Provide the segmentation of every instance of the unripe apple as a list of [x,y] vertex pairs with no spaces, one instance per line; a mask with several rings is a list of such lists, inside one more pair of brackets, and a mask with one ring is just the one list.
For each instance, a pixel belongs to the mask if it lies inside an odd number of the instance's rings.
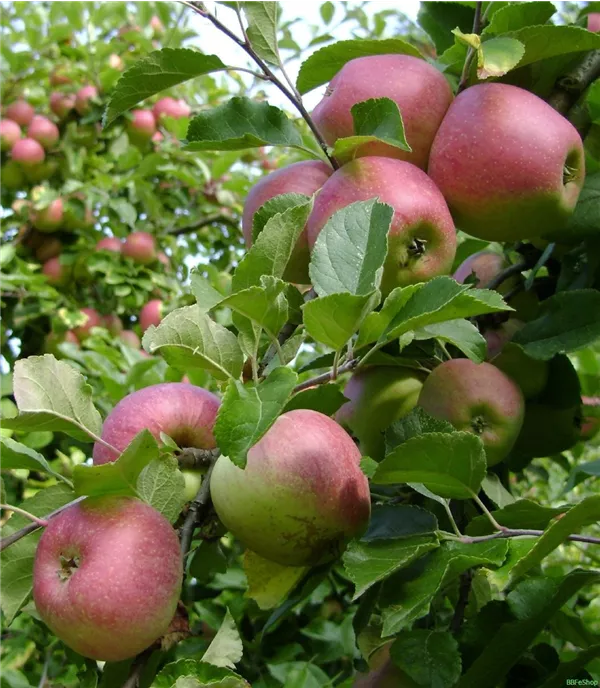
[[160,131],[156,131],[153,135],[151,140],[155,143],[155,146],[157,146],[164,140],[164,136]]
[[164,33],[164,26],[162,22],[158,16],[154,15],[150,21],[150,26],[155,34],[159,35]]
[[46,160],[45,162],[28,166],[23,165],[23,169],[25,176],[30,183],[39,183],[52,177],[56,172],[58,168],[58,161],[54,160]]
[[170,268],[170,261],[168,257],[165,252],[161,251],[159,251],[157,255],[157,260],[162,264],[168,269]]
[[33,576],[33,596],[37,611],[53,633],[68,646],[83,656],[102,661],[120,661],[135,656],[165,634],[175,612],[182,586],[183,569],[178,537],[165,517],[146,503],[129,497],[105,496],[91,498],[72,506],[50,520],[37,546]]
[[120,334],[123,330],[123,324],[119,316],[115,314],[108,315],[102,316],[102,323],[105,328],[109,331],[111,335],[116,336]]
[[171,117],[177,119],[190,116],[191,110],[187,104],[182,100],[176,100],[170,97],[166,97],[159,100],[153,107],[153,111],[156,121],[160,122],[163,117]]
[[521,346],[509,342],[502,350],[500,354],[492,360],[493,365],[510,377],[519,385],[526,400],[532,399],[540,394],[547,384],[548,378],[548,362],[534,359],[527,355]]
[[115,237],[105,237],[98,241],[96,245],[96,250],[101,250],[110,251],[114,252],[121,253],[122,249],[123,243],[119,238]]
[[50,109],[59,119],[63,119],[74,109],[76,98],[74,94],[64,94],[60,92],[54,92],[50,94]]
[[148,264],[152,262],[156,259],[156,245],[155,238],[149,233],[140,231],[136,231],[129,234],[123,243],[122,250],[123,255],[143,264]]
[[39,142],[44,148],[48,149],[53,147],[59,139],[60,134],[57,126],[47,118],[40,115],[35,115],[32,120],[27,131],[27,136]]
[[151,110],[146,110],[136,109],[131,112],[132,118],[128,125],[128,132],[133,139],[144,142],[152,138],[152,137],[156,132],[156,123],[154,115]]
[[163,315],[163,302],[159,299],[152,299],[142,307],[139,317],[139,322],[142,332],[145,332],[151,325],[158,326],[162,319]]
[[[253,219],[257,210],[268,201],[276,196],[289,193],[296,193],[305,195],[310,197],[318,191],[332,174],[332,168],[323,162],[314,160],[295,163],[275,171],[264,177],[251,188],[248,194],[244,205],[242,225],[245,242],[248,248],[252,246]],[[300,236],[286,269],[285,278],[291,282],[304,283],[309,282],[308,272],[309,256],[308,240],[305,229]]]
[[34,108],[27,102],[23,100],[18,100],[8,105],[5,110],[5,116],[19,125],[25,127],[29,125],[34,116],[35,112]]
[[58,358],[62,357],[62,353],[58,347],[63,343],[67,343],[79,346],[79,340],[73,332],[70,330],[60,334],[53,332],[47,334],[44,340],[44,352],[53,354],[53,355]]
[[35,247],[35,256],[37,260],[43,263],[57,256],[61,253],[63,247],[61,241],[57,238],[53,236],[49,237],[44,236],[42,241],[39,245]]
[[[146,428],[159,442],[161,432],[170,436],[181,448],[190,447],[213,449],[216,445],[213,428],[220,402],[217,397],[203,388],[184,383],[162,383],[143,388],[125,397],[118,403],[105,420],[102,431],[102,439],[121,453],[138,433]],[[112,451],[107,446],[95,443],[93,453],[94,464],[102,464],[116,460],[119,454]]]
[[370,514],[370,498],[368,482],[360,467],[360,452],[348,434],[331,418],[315,411],[301,409],[284,413],[248,452],[246,469],[237,468],[226,455],[219,458],[213,469],[210,486],[214,508],[224,525],[250,549],[266,559],[285,565],[304,566],[336,558],[347,540],[361,533],[367,525]]
[[441,364],[430,373],[423,386],[418,403],[430,415],[448,421],[459,431],[467,431],[479,436],[484,445],[488,467],[497,464],[508,455],[515,442],[523,424],[524,410],[524,398],[519,386],[510,378],[497,368],[489,363],[475,363],[467,359],[452,359]]
[[22,188],[25,184],[26,180],[23,171],[18,163],[13,160],[8,160],[2,167],[0,174],[0,184],[6,188],[13,190]]
[[135,349],[141,349],[141,342],[139,337],[134,331],[130,330],[123,330],[118,336],[120,340],[128,346]]
[[55,86],[66,85],[72,83],[71,78],[67,75],[68,67],[66,66],[61,66],[53,69],[50,75],[49,81],[51,86]]
[[384,157],[364,157],[350,162],[332,174],[323,186],[316,199],[307,223],[308,246],[312,249],[322,228],[335,212],[357,201],[365,201],[376,197],[394,209],[394,214],[388,236],[388,250],[380,289],[385,296],[396,287],[425,281],[450,271],[456,251],[456,234],[451,215],[441,194],[435,185],[422,170],[406,162]]
[[45,159],[45,153],[43,148],[38,141],[30,138],[22,138],[15,142],[11,150],[11,158],[25,168],[32,168],[42,163]]
[[587,15],[587,27],[589,31],[594,32],[600,32],[600,13],[592,12]]
[[2,119],[0,122],[0,149],[3,151],[10,150],[21,137],[21,130],[18,124],[12,120],[8,119]]
[[80,312],[86,316],[86,322],[83,324],[74,328],[73,331],[79,340],[80,342],[86,339],[90,334],[91,329],[94,327],[102,327],[102,317],[94,308],[85,307],[80,309]]
[[44,264],[42,268],[42,272],[47,278],[49,284],[56,286],[62,285],[68,280],[70,272],[65,265],[61,264],[59,256],[48,259]]
[[442,73],[426,61],[412,56],[396,54],[359,57],[347,62],[329,84],[326,94],[312,113],[313,121],[329,145],[333,145],[336,139],[355,135],[351,108],[356,104],[370,99],[389,98],[397,104],[401,113],[407,141],[413,152],[408,152],[387,144],[375,142],[367,143],[359,147],[354,156],[384,156],[404,160],[426,169],[432,142],[453,97],[451,88]]
[[90,111],[91,107],[90,101],[98,97],[98,91],[96,87],[92,85],[88,85],[83,87],[77,92],[75,102],[75,108],[80,115],[83,115]]
[[474,85],[461,93],[450,107],[437,133],[431,151],[428,173],[444,195],[459,228],[477,237],[491,241],[517,241],[546,234],[565,225],[575,206],[584,180],[584,153],[581,138],[571,123],[545,102],[530,92],[512,85],[497,83]]
[[46,207],[41,210],[36,211],[31,218],[32,223],[35,228],[42,232],[53,232],[60,228],[63,222],[64,214],[64,205],[62,199],[58,198],[53,201]]
[[124,63],[121,57],[117,53],[113,53],[109,56],[108,63],[110,68],[120,71],[124,70]]
[[423,385],[423,374],[408,368],[383,366],[362,369],[352,375],[344,389],[344,395],[350,400],[338,410],[335,419],[359,440],[362,453],[378,460],[383,458],[385,451],[384,430],[395,421],[407,415],[416,405]]

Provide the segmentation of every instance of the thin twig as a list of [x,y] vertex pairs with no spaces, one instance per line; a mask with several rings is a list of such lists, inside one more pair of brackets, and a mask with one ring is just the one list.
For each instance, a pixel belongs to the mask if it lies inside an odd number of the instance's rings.
[[194,530],[202,518],[207,512],[210,505],[210,479],[215,463],[213,462],[209,467],[203,479],[199,490],[194,500],[190,503],[189,510],[181,530],[180,536],[181,544],[181,551],[184,559],[190,551]]
[[[311,387],[327,383],[335,379],[333,376],[333,370],[328,372],[307,380],[297,385],[293,390],[294,394],[307,389]],[[338,376],[346,372],[353,370],[359,363],[359,358],[355,358],[338,367],[337,374]]]
[[486,284],[484,288],[492,290],[495,289],[511,276],[518,274],[530,267],[528,261],[522,261],[509,266],[503,270]]
[[450,624],[450,629],[453,633],[457,633],[460,629],[464,620],[464,616],[468,602],[471,589],[473,574],[471,570],[467,570],[461,574],[460,579],[459,594],[459,598],[455,607],[454,614]]
[[[488,535],[478,536],[464,536],[458,537],[449,533],[444,534],[444,538],[467,544],[471,544],[490,541],[498,539],[502,539],[526,537],[541,537],[546,532],[542,530],[526,529],[514,529],[504,528],[500,531],[497,531]],[[600,538],[584,535],[569,535],[566,540],[574,542],[578,542],[597,545],[600,545]]]
[[21,515],[25,517],[40,527],[45,527],[48,525],[48,521],[40,518],[23,509],[19,507],[8,504],[0,503],[0,509],[8,510]]
[[443,501],[443,505],[445,509],[452,527],[454,531],[458,537],[462,537],[462,534],[455,520],[448,502],[445,498]]
[[504,527],[498,523],[498,522],[483,502],[476,493],[472,493],[473,499],[481,509],[492,525],[496,530],[503,530]]
[[122,684],[122,688],[138,688],[143,671],[147,663],[154,651],[154,647],[150,647],[145,650],[138,655],[137,655],[132,664],[129,675],[125,682]]
[[220,213],[218,214],[210,215],[195,223],[187,226],[172,229],[167,231],[168,235],[178,236],[194,232],[206,226],[214,224],[226,224],[236,229],[240,226],[233,218]]
[[[457,90],[457,95],[465,89],[467,85],[472,62],[477,51],[471,46],[468,49],[459,83]],[[478,1],[475,7],[475,13],[472,31],[473,34],[479,35],[481,28],[481,18],[482,2]]]

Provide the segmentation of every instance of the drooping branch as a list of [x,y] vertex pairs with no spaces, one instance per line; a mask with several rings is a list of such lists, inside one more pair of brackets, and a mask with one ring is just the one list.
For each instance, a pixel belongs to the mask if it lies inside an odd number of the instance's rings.
[[509,266],[503,270],[486,284],[484,288],[492,290],[495,289],[499,286],[506,280],[514,275],[519,274],[530,267],[528,261],[522,261]]
[[166,232],[170,235],[177,236],[192,233],[210,225],[214,225],[225,224],[235,229],[238,229],[239,225],[234,219],[222,213],[209,215],[195,223],[182,227],[174,228]]
[[[465,536],[457,537],[451,534],[445,535],[446,539],[452,539],[467,544],[471,544],[490,541],[498,539],[502,539],[526,537],[541,537],[545,531],[532,529],[516,529],[502,528],[502,530],[487,535],[479,536]],[[591,536],[574,534],[566,538],[568,541],[585,543],[589,544],[600,545],[600,538]]]
[[299,384],[293,389],[293,393],[297,393],[311,387],[327,383],[333,380],[338,376],[346,372],[348,372],[356,368],[360,360],[358,357],[351,360],[338,367],[337,373],[332,370],[315,377],[307,380]]

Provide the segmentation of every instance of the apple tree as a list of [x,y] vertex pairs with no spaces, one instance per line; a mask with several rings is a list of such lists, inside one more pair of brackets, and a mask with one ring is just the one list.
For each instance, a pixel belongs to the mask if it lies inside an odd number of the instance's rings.
[[2,429],[2,682],[9,686],[240,687],[386,686],[551,688],[580,680],[600,680],[600,498],[597,494],[600,396],[600,3],[531,2],[421,2],[417,22],[374,4],[322,3],[316,27],[290,19],[285,2],[5,3],[2,7],[2,119],[0,123],[3,228],[1,301]]

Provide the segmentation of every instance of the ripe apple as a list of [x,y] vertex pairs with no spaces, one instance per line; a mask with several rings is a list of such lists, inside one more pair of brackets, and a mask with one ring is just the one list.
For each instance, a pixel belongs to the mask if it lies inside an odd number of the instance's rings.
[[21,130],[18,124],[12,120],[8,119],[2,119],[0,122],[0,149],[3,151],[10,150],[21,137]]
[[131,112],[132,119],[128,122],[128,131],[130,135],[135,141],[146,142],[156,133],[156,122],[153,112],[149,110],[136,109]]
[[[182,448],[189,447],[213,449],[216,445],[213,433],[213,427],[220,403],[217,397],[203,388],[184,383],[162,383],[143,388],[125,397],[118,403],[105,420],[101,437],[121,453],[139,432],[146,428],[160,442],[160,432],[167,434]],[[94,464],[102,464],[116,460],[119,455],[103,445],[95,443],[93,453]]]
[[123,330],[123,324],[119,316],[115,314],[108,315],[102,316],[102,325],[109,331],[111,335],[116,336],[120,334]]
[[41,210],[34,212],[31,219],[33,226],[41,232],[53,232],[60,228],[63,222],[64,214],[64,207],[62,199],[58,198],[53,201],[47,206]]
[[592,12],[587,15],[587,27],[589,31],[594,32],[600,32],[600,13]]
[[27,136],[37,141],[46,149],[52,148],[57,142],[60,136],[58,128],[54,123],[47,118],[40,115],[35,115],[32,120],[27,131]]
[[565,225],[575,206],[584,180],[584,153],[581,138],[571,123],[542,100],[530,92],[512,85],[497,83],[475,85],[463,91],[451,105],[437,133],[431,151],[428,172],[446,199],[459,228],[477,237],[491,241],[516,241],[535,237],[559,229]]
[[43,148],[38,141],[30,138],[22,138],[15,142],[11,150],[11,154],[12,160],[18,163],[25,168],[32,168],[37,166],[45,160],[45,153]]
[[148,264],[152,262],[156,259],[156,244],[155,239],[150,233],[139,231],[134,231],[127,236],[123,244],[122,249],[123,255],[143,264]]
[[[503,255],[491,251],[485,250],[471,255],[459,266],[453,276],[456,281],[460,283],[464,283],[472,276],[475,288],[485,288],[487,284],[506,268],[509,264]],[[516,284],[516,276],[504,281],[500,287],[499,291],[506,292]]]
[[60,119],[64,119],[74,108],[76,99],[74,94],[64,94],[60,92],[54,92],[50,94],[50,110]]
[[143,333],[152,325],[158,326],[162,319],[163,303],[160,299],[153,299],[144,305],[140,312],[139,319],[139,323]]
[[[245,242],[248,248],[252,246],[253,219],[257,210],[269,200],[276,196],[288,193],[296,193],[311,196],[318,191],[332,174],[333,169],[324,162],[312,160],[295,163],[275,171],[264,177],[251,188],[247,196],[243,212],[242,225]],[[289,262],[284,277],[289,281],[299,283],[309,283],[308,271],[309,251],[305,229],[300,236]]]
[[520,387],[526,400],[532,399],[540,394],[547,384],[548,378],[548,362],[530,358],[519,345],[509,342],[491,362],[499,369],[514,380]]
[[489,363],[475,363],[467,359],[452,359],[441,364],[430,373],[423,386],[418,403],[430,415],[450,422],[457,430],[471,432],[480,437],[484,445],[488,466],[492,466],[503,460],[509,453],[515,442],[523,424],[524,410],[524,402],[523,395],[518,385],[510,378],[497,368]]
[[106,496],[91,498],[72,506],[50,520],[39,542],[35,556],[33,578],[33,598],[40,617],[65,644],[83,656],[102,661],[120,661],[134,656],[149,646],[165,633],[174,615],[182,586],[183,569],[178,537],[166,518],[148,504],[129,497]]
[[90,101],[98,97],[98,91],[96,87],[92,85],[83,86],[76,94],[75,103],[75,108],[80,115],[83,115],[90,111],[91,107]]
[[515,318],[509,318],[509,319],[499,325],[499,326],[487,329],[483,332],[483,336],[486,341],[487,347],[487,359],[492,360],[500,354],[504,348],[512,339],[517,332],[524,327],[524,323]]
[[396,102],[401,112],[407,140],[413,152],[408,152],[384,143],[368,143],[359,147],[355,156],[384,156],[404,160],[426,169],[432,142],[453,97],[451,88],[442,73],[426,61],[412,56],[397,54],[360,57],[347,62],[332,80],[324,97],[312,113],[313,120],[328,144],[333,145],[338,138],[351,136],[355,133],[351,109],[357,103],[371,99],[386,97]]
[[179,119],[185,117],[189,117],[191,110],[187,104],[182,100],[176,100],[170,97],[166,97],[159,100],[153,107],[153,111],[156,121],[160,122],[163,117],[170,117],[175,119]]
[[5,110],[5,116],[19,125],[25,127],[29,125],[34,116],[35,112],[34,108],[27,102],[23,100],[18,100],[8,105]]
[[168,269],[170,268],[170,262],[169,258],[164,251],[159,251],[157,254],[157,260],[162,264]]
[[381,284],[381,291],[385,296],[396,287],[426,281],[436,276],[448,273],[451,269],[456,249],[456,234],[451,215],[439,190],[423,171],[407,162],[383,157],[364,157],[350,162],[338,170],[326,181],[318,195],[307,223],[308,246],[312,249],[322,228],[334,213],[354,202],[367,200],[377,197],[395,210],[388,236],[388,251]]
[[335,419],[359,440],[361,452],[377,460],[383,459],[385,451],[384,430],[395,421],[405,416],[416,406],[423,383],[424,375],[409,368],[382,366],[362,369],[352,375],[344,389],[344,395],[350,400],[338,410]]
[[96,245],[96,250],[101,250],[110,251],[114,252],[121,253],[122,249],[123,243],[119,238],[115,237],[105,237],[98,241]]
[[141,349],[141,342],[139,336],[132,330],[124,330],[117,335],[121,341],[132,348],[137,349]]
[[87,319],[84,324],[76,327],[73,330],[80,342],[87,338],[90,334],[90,330],[94,327],[102,327],[102,317],[94,308],[85,307],[80,309],[80,312],[85,315]]
[[63,285],[69,279],[70,271],[65,265],[61,264],[60,257],[56,256],[46,261],[42,267],[42,272],[47,278],[49,284],[56,286]]
[[160,131],[156,131],[153,135],[151,140],[154,142],[156,148],[165,138],[164,136]]
[[212,499],[217,514],[226,527],[250,549],[265,558],[284,565],[302,566],[332,559],[338,556],[345,541],[362,532],[368,523],[370,512],[370,498],[368,482],[360,467],[360,452],[348,434],[332,419],[316,411],[300,409],[282,414],[263,437],[248,451],[246,468],[242,470],[233,464],[228,457],[222,456],[216,461],[210,484]]

